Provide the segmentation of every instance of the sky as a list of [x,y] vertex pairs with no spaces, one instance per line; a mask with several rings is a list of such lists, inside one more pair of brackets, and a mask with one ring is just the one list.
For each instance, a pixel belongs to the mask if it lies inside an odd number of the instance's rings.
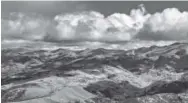
[[7,13],[14,12],[36,12],[46,16],[53,17],[58,14],[62,13],[73,12],[88,11],[92,10],[93,11],[97,11],[107,16],[116,12],[129,14],[130,10],[136,7],[140,4],[144,4],[148,12],[151,13],[160,12],[166,8],[173,8],[171,7],[177,8],[181,11],[188,11],[188,2],[186,1],[2,1],[2,17],[6,16]]
[[188,2],[186,1],[2,1],[1,23],[1,27],[2,43],[13,43],[22,41],[33,42],[38,41],[50,43],[75,42],[84,42],[117,43],[131,41],[135,40],[166,41],[177,41],[188,40]]

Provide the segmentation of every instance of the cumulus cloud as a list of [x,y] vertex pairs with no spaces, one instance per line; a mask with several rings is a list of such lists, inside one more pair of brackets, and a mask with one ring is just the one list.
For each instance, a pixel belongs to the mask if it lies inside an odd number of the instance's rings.
[[156,14],[151,15],[145,23],[143,27],[140,31],[140,33],[136,36],[139,38],[144,39],[161,40],[187,40],[188,38],[188,12],[180,12],[178,9],[174,8],[168,8],[163,11],[164,12],[158,13],[154,13]]
[[98,12],[93,11],[87,12],[80,12],[68,14],[61,14],[57,15],[51,20],[44,18],[44,17],[33,14],[14,13],[10,14],[10,18],[2,20],[2,39],[13,38],[33,40],[37,40],[53,42],[70,41],[91,41],[108,42],[127,41],[135,39],[163,40],[188,40],[188,12],[184,11],[185,12],[181,12],[175,8],[168,8],[160,13],[150,14],[146,11],[143,5],[139,5],[139,7],[130,11],[130,14],[115,13],[107,17],[102,14]]
[[[145,9],[142,5],[140,8],[132,10],[130,15],[125,14],[115,13],[107,17],[104,17],[104,15],[100,13],[92,11],[90,12],[86,12],[70,14],[63,14],[58,15],[53,19],[58,23],[55,27],[56,31],[55,35],[56,35],[54,38],[54,35],[50,35],[51,33],[45,38],[44,39],[48,41],[49,40],[53,39],[54,42],[56,38],[58,42],[59,41],[66,40],[70,40],[99,41],[111,41],[109,42],[118,41],[125,41],[130,40],[135,36],[141,27],[142,29],[143,24],[145,21],[149,16],[149,14],[144,15],[145,11]],[[57,39],[56,37],[57,35],[58,37]]]

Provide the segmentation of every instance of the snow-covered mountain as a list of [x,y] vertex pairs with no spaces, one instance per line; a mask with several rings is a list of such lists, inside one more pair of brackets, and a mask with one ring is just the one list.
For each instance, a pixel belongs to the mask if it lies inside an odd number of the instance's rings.
[[188,80],[187,76],[188,64],[188,43],[176,43],[164,46],[153,46],[130,49],[103,49],[105,48],[73,50],[61,48],[53,50],[40,50],[21,48],[3,49],[2,52],[2,78],[1,76],[2,84],[2,101],[8,103],[75,103],[79,102],[92,103],[187,103],[188,99]]

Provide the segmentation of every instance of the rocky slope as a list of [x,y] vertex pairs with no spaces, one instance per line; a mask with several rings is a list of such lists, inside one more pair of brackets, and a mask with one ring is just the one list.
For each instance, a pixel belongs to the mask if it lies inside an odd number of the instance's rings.
[[90,103],[188,103],[188,52],[188,43],[175,43],[167,46],[160,46],[143,47],[138,49],[126,50],[128,51],[122,50],[102,49],[104,48],[79,50],[76,51],[64,49],[50,50],[31,50],[22,48],[12,49],[2,49],[2,78],[1,76],[2,83],[2,102],[7,103],[77,103],[81,102]]

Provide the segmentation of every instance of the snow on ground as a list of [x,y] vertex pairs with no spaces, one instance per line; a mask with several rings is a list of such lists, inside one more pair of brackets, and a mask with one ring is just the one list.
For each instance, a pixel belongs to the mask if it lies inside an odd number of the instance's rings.
[[166,70],[162,70],[150,69],[149,72],[143,73],[140,75],[138,75],[134,74],[127,70],[122,68],[116,68],[107,66],[105,70],[106,70],[108,74],[115,74],[116,76],[110,79],[116,82],[126,81],[126,80],[131,84],[135,86],[140,88],[140,87],[142,88],[148,86],[152,83],[159,80],[168,81],[173,81],[177,80],[181,78],[181,75],[183,75],[183,73],[176,73],[170,72]]
[[[77,101],[81,101],[79,102],[84,103],[84,101],[94,97],[96,96],[84,90],[83,88],[75,86],[76,87],[65,87],[60,90],[53,93],[47,96],[39,98],[29,99],[23,101],[13,102],[7,102],[10,103],[75,103]],[[28,96],[27,94],[24,95]],[[38,90],[37,93],[39,93]]]
[[105,66],[101,69],[93,69],[92,71],[96,73],[88,73],[80,70],[76,70],[67,72],[67,74],[72,74],[75,76],[65,77],[59,77],[53,76],[28,82],[29,83],[46,83],[54,86],[52,86],[52,87],[57,90],[63,87],[70,86],[82,86],[84,87],[91,83],[93,83],[104,80],[111,80],[115,82],[128,81],[129,81],[129,83],[137,87],[144,87],[148,86],[152,83],[159,80],[170,81],[174,81],[180,79],[183,74],[184,73],[176,73],[165,70],[162,70],[150,69],[149,72],[143,73],[140,75],[135,74],[125,69],[121,68],[117,68],[109,66]]
[[[81,86],[77,85],[73,86],[74,85],[70,85],[69,80],[68,80],[64,78],[54,76],[50,76],[52,77],[49,77],[32,81],[27,82],[22,84],[14,85],[14,89],[13,90],[9,90],[9,92],[3,96],[8,96],[9,100],[14,100],[14,98],[21,93],[23,93],[19,98],[17,102],[9,102],[12,103],[48,103],[50,100],[51,102],[49,103],[54,103],[52,102],[59,103],[70,103],[70,101],[74,101],[73,103],[76,101],[83,101],[94,97],[96,96],[84,90]],[[6,86],[2,86],[2,88],[7,89],[13,86],[9,85],[4,85]],[[72,81],[70,82],[75,82],[73,81]],[[32,85],[33,84],[35,85]]]

